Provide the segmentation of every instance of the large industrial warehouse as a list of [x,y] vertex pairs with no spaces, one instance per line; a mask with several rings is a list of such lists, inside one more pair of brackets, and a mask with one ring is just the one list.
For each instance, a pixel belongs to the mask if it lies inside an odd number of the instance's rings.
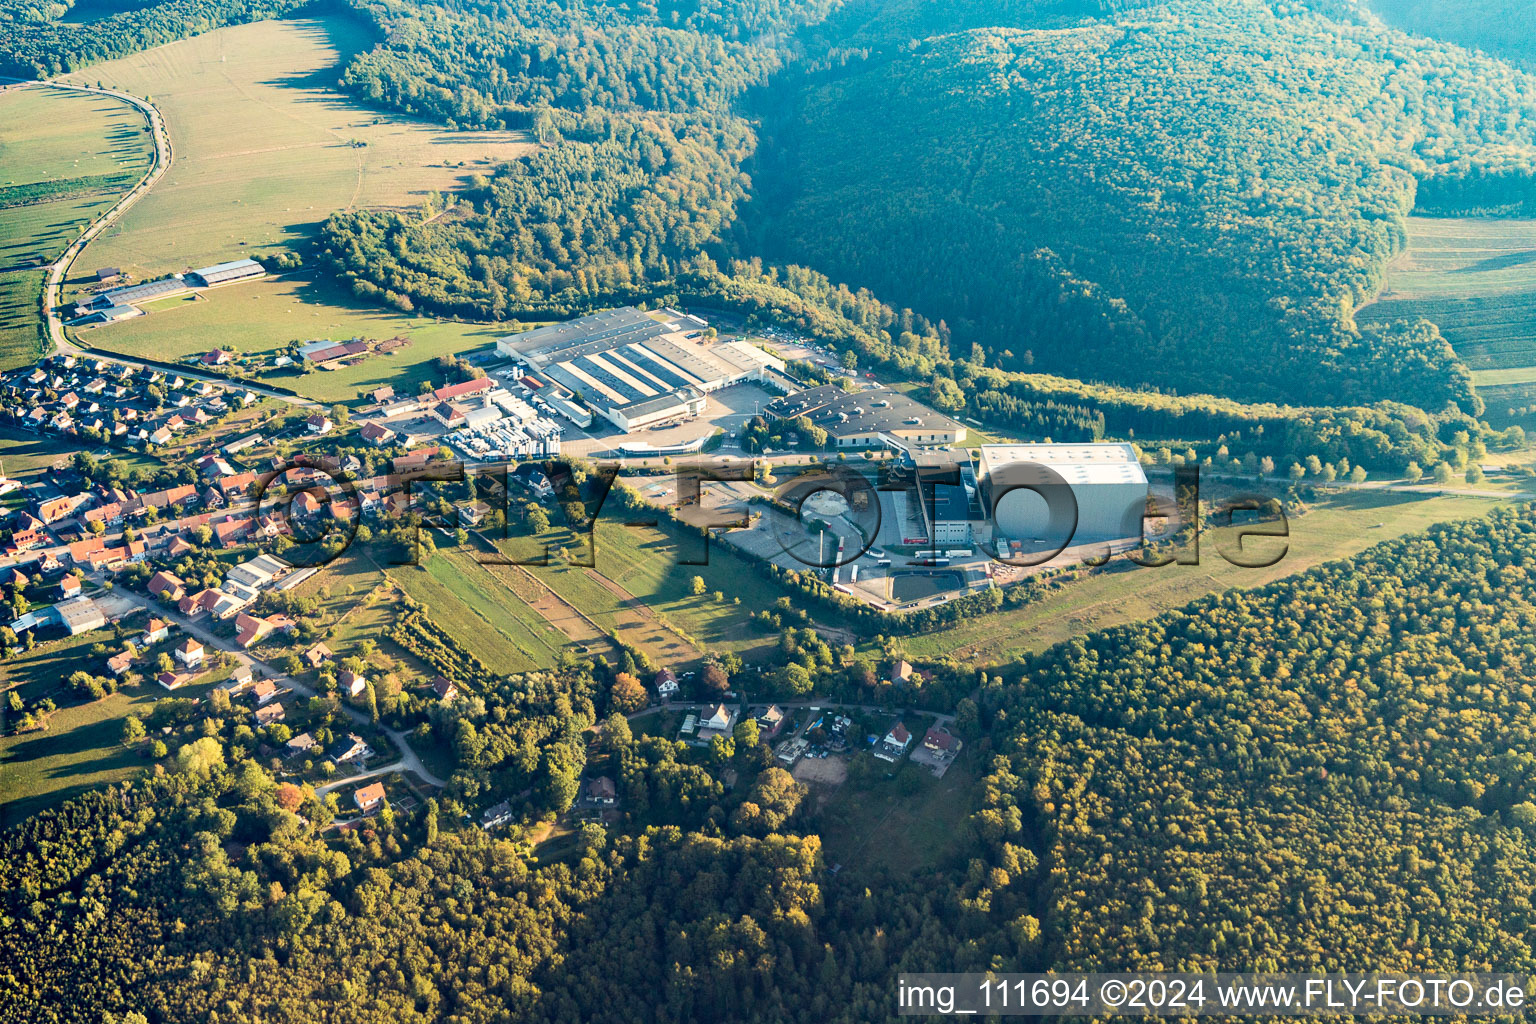
[[800,391],[776,400],[764,412],[782,419],[807,418],[813,424],[826,430],[839,448],[857,448],[919,446],[944,446],[964,442],[968,432],[964,425],[917,402],[901,392],[890,390],[872,390],[849,394],[832,383]]
[[987,507],[994,510],[994,538],[1003,541],[1061,540],[1070,524],[1067,509],[1047,510],[1045,498],[1031,491],[1008,491],[1011,486],[1054,483],[1039,467],[1047,467],[1070,487],[1077,503],[1077,523],[1070,542],[1074,545],[1140,538],[1149,484],[1132,445],[1121,443],[1086,443],[1078,444],[982,444],[978,466]]
[[542,376],[592,408],[624,432],[695,418],[705,410],[708,393],[742,381],[762,381],[766,372],[784,370],[783,362],[754,346],[738,341],[716,342],[703,338],[704,321],[668,310],[647,313],[633,307],[623,307],[500,339],[496,346],[503,355],[526,361],[536,378]]

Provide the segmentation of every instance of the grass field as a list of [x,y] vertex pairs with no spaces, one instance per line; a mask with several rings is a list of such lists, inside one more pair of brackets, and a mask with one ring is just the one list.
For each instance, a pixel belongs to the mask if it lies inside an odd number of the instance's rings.
[[963,758],[949,769],[942,779],[935,779],[922,767],[904,761],[894,778],[884,777],[889,766],[863,751],[856,755],[874,766],[871,777],[851,779],[830,791],[815,785],[807,799],[821,801],[812,827],[822,838],[826,865],[841,864],[845,872],[881,867],[902,873],[933,865],[954,848],[964,832],[964,822],[971,806],[969,792],[976,780]]
[[1507,219],[1409,219],[1409,249],[1388,269],[1387,288],[1379,301],[1359,310],[1362,321],[1421,316],[1436,323],[1459,355],[1474,372],[1474,382],[1479,386],[1536,380],[1536,221]]
[[326,642],[339,657],[352,656],[362,639],[373,639],[380,653],[395,661],[406,676],[421,677],[429,674],[427,666],[393,641],[388,635],[399,610],[387,595],[370,602],[365,598],[387,580],[385,574],[369,556],[365,548],[359,546],[326,565],[297,588],[297,595],[316,598],[320,603],[320,616],[333,630]]
[[314,371],[306,375],[282,371],[263,378],[266,382],[293,390],[325,403],[344,401],[388,383],[400,394],[414,394],[419,382],[433,377],[437,357],[489,345],[507,332],[504,327],[440,321],[426,316],[413,316],[363,304],[329,282],[299,273],[215,290],[197,302],[172,304],[147,316],[73,334],[81,344],[129,356],[170,359],[209,349],[212,339],[248,355],[282,349],[292,340],[406,337],[410,344],[389,354],[376,354],[351,367]]
[[69,450],[45,436],[35,435],[7,425],[0,427],[0,468],[7,476],[21,480],[47,470],[60,458],[69,454]]
[[1260,570],[1233,566],[1218,554],[1213,534],[1202,539],[1200,566],[1132,567],[1082,578],[1026,608],[979,617],[942,631],[903,639],[900,644],[909,656],[920,658],[952,657],[980,665],[1005,661],[1087,632],[1144,619],[1184,605],[1207,594],[1235,587],[1254,588],[1334,559],[1346,557],[1376,543],[1424,529],[1437,522],[1483,515],[1498,504],[1497,499],[1363,491],[1346,493],[1290,522],[1289,553],[1274,566]]
[[151,145],[143,117],[128,104],[109,98],[40,88],[8,88],[0,91],[0,369],[29,363],[42,351],[38,300],[43,279],[39,267],[55,259],[82,230],[134,184],[148,170]]
[[122,721],[130,712],[147,715],[157,695],[165,693],[156,685],[127,689],[90,704],[69,707],[59,690],[68,675],[81,668],[101,672],[101,665],[93,665],[88,649],[97,642],[113,643],[112,631],[102,630],[40,644],[35,650],[0,664],[0,691],[16,688],[29,705],[51,694],[62,709],[50,716],[48,730],[0,737],[0,827],[94,787],[121,780],[147,762],[120,743]]
[[346,57],[373,43],[372,30],[355,18],[329,18],[261,22],[222,29],[97,65],[65,80],[105,84],[152,98],[165,117],[176,157],[165,178],[104,237],[89,246],[87,263],[118,265],[139,274],[169,272],[241,256],[259,256],[303,241],[333,211],[358,207],[417,205],[429,192],[452,190],[468,176],[528,150],[526,138],[513,133],[463,133],[358,106],[332,88]]
[[403,566],[389,571],[390,577],[413,598],[427,607],[429,617],[497,672],[517,672],[552,666],[560,649],[568,645],[567,639],[522,601],[490,572],[475,562],[467,550],[439,549],[419,566]]
[[[372,43],[368,29],[354,18],[327,18],[259,23],[227,28],[98,65],[75,77],[151,96],[165,117],[176,157],[156,187],[81,256],[82,273],[99,265],[118,265],[141,277],[289,249],[309,239],[331,212],[360,207],[414,207],[434,192],[450,192],[464,181],[530,149],[531,143],[518,133],[463,133],[358,106],[332,88],[346,55]],[[340,370],[276,376],[269,381],[324,402],[342,401],[388,382],[404,392],[429,376],[436,357],[490,343],[505,330],[398,314],[363,304],[309,271],[278,279],[214,290],[201,301],[166,303],[143,318],[75,335],[82,344],[128,355],[168,358],[208,349],[212,337],[247,354],[277,350],[294,340],[407,337],[409,347]]]

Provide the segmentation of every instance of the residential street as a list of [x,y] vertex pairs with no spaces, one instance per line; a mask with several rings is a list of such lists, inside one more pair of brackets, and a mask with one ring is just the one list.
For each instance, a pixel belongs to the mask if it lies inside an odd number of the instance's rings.
[[[143,595],[120,589],[117,593],[155,615],[173,623],[206,646],[230,653],[239,663],[252,666],[263,677],[306,697],[321,696],[313,688],[281,672],[269,664],[242,651],[230,640],[220,637],[200,622],[191,621],[178,612],[167,609]],[[402,755],[391,764],[356,777],[339,781],[338,785],[397,770],[413,772],[434,786],[444,786],[447,782],[429,771],[407,741],[407,734],[378,723],[377,728],[386,734]],[[340,708],[350,718],[361,725],[371,725],[369,716],[342,701]]]

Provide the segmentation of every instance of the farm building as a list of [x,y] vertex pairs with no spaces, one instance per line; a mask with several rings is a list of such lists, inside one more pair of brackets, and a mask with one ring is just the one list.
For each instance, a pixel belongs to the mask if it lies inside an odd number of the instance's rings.
[[68,321],[71,326],[87,326],[112,323],[138,316],[143,315],[142,311],[132,305],[113,305],[91,310]]
[[267,274],[265,269],[258,261],[246,258],[221,263],[191,271],[187,276],[197,287],[209,287],[258,278]]
[[[995,536],[1001,540],[1034,541],[1047,538],[1053,545],[1069,535],[1071,545],[1139,538],[1149,484],[1132,445],[1120,443],[1085,443],[1079,444],[982,445],[979,467],[986,507],[992,509]],[[1056,482],[1046,468],[1067,484],[1076,502],[1076,525],[1072,533],[1071,507],[1048,508],[1045,497],[1033,491],[1013,489],[1023,485],[1044,485]]]

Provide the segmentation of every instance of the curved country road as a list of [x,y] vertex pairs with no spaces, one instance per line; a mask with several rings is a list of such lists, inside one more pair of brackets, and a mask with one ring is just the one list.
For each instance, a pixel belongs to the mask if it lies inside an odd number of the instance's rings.
[[[109,209],[86,228],[47,269],[42,298],[43,313],[53,353],[73,355],[136,368],[145,365],[139,361],[81,348],[67,338],[59,311],[63,295],[63,286],[73,263],[89,244],[150,191],[170,166],[173,156],[170,137],[161,112],[149,101],[118,90],[50,81],[25,80],[0,76],[0,81],[14,83],[21,86],[109,96],[131,105],[143,114],[150,127],[154,148],[154,163],[144,177]],[[214,375],[204,375],[191,371],[177,371],[185,378],[246,389],[260,395],[301,407],[317,407],[316,403],[251,383]]]

